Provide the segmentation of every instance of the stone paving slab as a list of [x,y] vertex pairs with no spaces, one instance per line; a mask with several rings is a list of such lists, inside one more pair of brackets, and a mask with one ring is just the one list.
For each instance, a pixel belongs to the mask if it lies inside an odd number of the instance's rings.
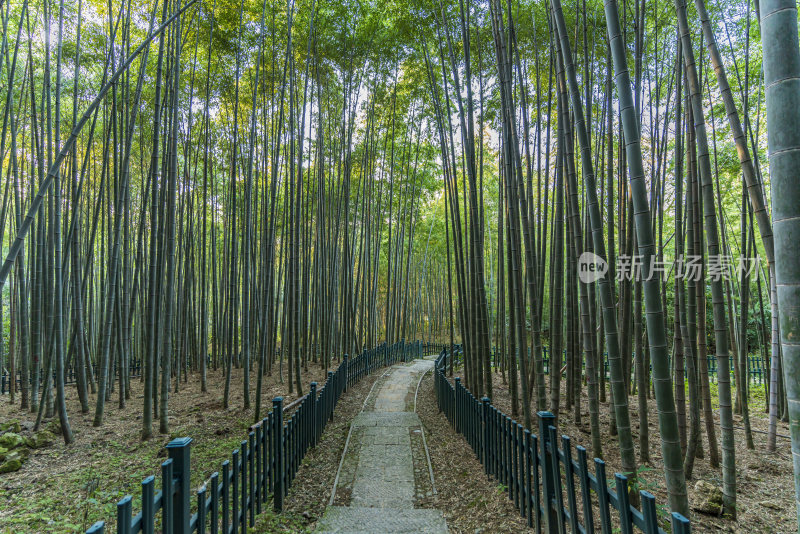
[[378,426],[382,428],[391,427],[404,427],[419,426],[421,423],[417,414],[413,412],[404,412],[364,412],[356,416],[352,424],[354,427],[369,426]]
[[440,511],[432,509],[407,509],[403,510],[366,507],[336,507],[332,506],[327,508],[323,517],[318,524],[316,531],[321,533],[340,534],[374,534],[378,533],[395,534],[446,534],[448,530]]

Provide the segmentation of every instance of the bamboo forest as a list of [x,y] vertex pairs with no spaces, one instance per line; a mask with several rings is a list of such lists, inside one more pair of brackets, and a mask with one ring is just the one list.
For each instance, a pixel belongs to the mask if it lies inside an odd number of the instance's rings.
[[582,533],[797,532],[800,525],[800,47],[797,3],[787,0],[0,0],[0,533],[115,533]]

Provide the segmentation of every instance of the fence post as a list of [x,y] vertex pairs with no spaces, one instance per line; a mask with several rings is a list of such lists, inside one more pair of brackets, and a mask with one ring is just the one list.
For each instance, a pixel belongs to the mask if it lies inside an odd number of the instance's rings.
[[485,473],[489,476],[490,471],[489,467],[490,463],[490,453],[489,449],[491,441],[490,440],[490,432],[489,417],[490,401],[489,397],[485,396],[482,399],[483,442],[483,461],[485,469]]
[[178,488],[173,497],[172,517],[173,533],[178,534],[189,533],[191,516],[190,507],[190,447],[193,440],[189,437],[175,438],[166,445],[168,456],[172,461],[173,467],[173,484]]
[[277,513],[282,511],[284,491],[283,484],[283,397],[279,396],[273,399],[273,442],[275,446],[274,454],[275,470],[273,491],[274,501],[274,509]]
[[127,495],[117,503],[117,530],[118,534],[131,534],[132,503],[132,499],[130,495]]
[[342,388],[342,392],[346,392],[348,385],[349,379],[349,375],[348,356],[346,353],[343,358],[343,362],[342,364],[344,367],[344,387]]
[[[555,486],[553,462],[557,462],[559,458],[554,454],[557,443],[550,443],[550,436],[549,427],[555,424],[555,417],[550,411],[541,411],[537,413],[539,420],[539,439],[541,447],[542,484],[543,486],[544,510],[546,529],[545,531],[552,534],[558,532],[558,516],[554,508],[555,492]],[[551,447],[548,451],[548,443]]]
[[155,492],[155,476],[149,476],[141,482],[142,489],[141,493],[142,497],[142,514],[141,529],[144,534],[153,534],[155,529],[154,527],[155,521],[154,496]]
[[633,526],[630,509],[630,505],[628,492],[627,477],[616,472],[615,477],[615,487],[617,495],[618,509],[620,516],[620,525],[622,534],[633,534]]
[[675,534],[690,534],[691,530],[690,524],[689,520],[677,512],[673,512],[671,516],[672,532]]
[[326,410],[330,410],[329,420],[333,420],[333,410],[330,406],[334,401],[334,397],[336,394],[336,387],[334,383],[334,371],[328,371],[327,382],[326,380],[325,390],[329,392],[326,397]]
[[314,381],[310,383],[310,408],[311,412],[310,416],[311,424],[310,441],[312,447],[315,447],[317,443],[318,424],[317,393],[317,382]]
[[461,383],[461,377],[455,377],[454,382],[453,420],[456,433],[460,433],[461,432],[458,407],[459,403],[459,391]]

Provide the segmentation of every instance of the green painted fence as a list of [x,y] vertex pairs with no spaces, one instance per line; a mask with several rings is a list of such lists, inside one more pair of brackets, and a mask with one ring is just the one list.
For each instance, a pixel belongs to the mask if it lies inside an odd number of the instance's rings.
[[[459,362],[463,354],[459,346],[452,355],[445,347],[436,360],[435,389],[438,405],[456,431],[463,435],[484,467],[485,473],[501,484],[519,512],[536,531],[550,534],[595,532],[632,534],[634,526],[647,534],[665,534],[658,524],[655,497],[647,491],[640,491],[641,510],[629,505],[626,476],[618,473],[614,475],[615,485],[613,491],[608,485],[605,462],[594,458],[594,473],[590,472],[586,449],[581,446],[575,448],[575,459],[570,438],[562,435],[559,441],[553,413],[538,411],[538,436],[492,405],[489,398],[477,399],[456,377],[452,384],[444,374],[450,357]],[[673,534],[688,534],[691,530],[690,522],[678,513],[671,513],[671,526]],[[612,524],[612,509],[617,521]]]
[[[118,501],[116,527],[119,534],[155,533],[157,525],[164,534],[244,533],[255,523],[255,519],[269,504],[270,497],[275,511],[280,512],[289,488],[308,449],[316,445],[328,422],[332,419],[338,400],[347,389],[377,369],[440,352],[444,346],[417,341],[410,343],[402,341],[391,345],[383,344],[350,359],[346,354],[336,371],[329,372],[325,383],[319,390],[317,382],[311,382],[309,394],[291,404],[297,406],[290,416],[285,416],[291,406],[284,406],[282,397],[275,397],[270,413],[253,427],[241,444],[202,487],[195,489],[190,487],[190,459],[192,438],[186,437],[174,439],[166,446],[168,459],[161,464],[160,490],[156,491],[156,476],[146,477],[141,486],[142,510],[134,515],[131,495]],[[105,532],[105,522],[99,521],[88,530],[86,534],[101,534]],[[197,503],[192,513],[192,500]]]

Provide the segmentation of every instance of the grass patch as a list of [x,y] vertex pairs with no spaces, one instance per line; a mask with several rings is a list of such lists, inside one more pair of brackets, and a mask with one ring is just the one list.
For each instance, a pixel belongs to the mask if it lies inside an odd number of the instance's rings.
[[[754,408],[760,408],[764,406],[767,401],[766,384],[762,383],[751,383],[749,389],[748,397],[751,415],[754,411]],[[714,382],[710,384],[711,405],[714,410],[719,409],[719,387],[718,383]],[[732,397],[735,402],[735,388],[736,386],[735,379],[731,376]],[[688,383],[687,390],[688,392]]]

